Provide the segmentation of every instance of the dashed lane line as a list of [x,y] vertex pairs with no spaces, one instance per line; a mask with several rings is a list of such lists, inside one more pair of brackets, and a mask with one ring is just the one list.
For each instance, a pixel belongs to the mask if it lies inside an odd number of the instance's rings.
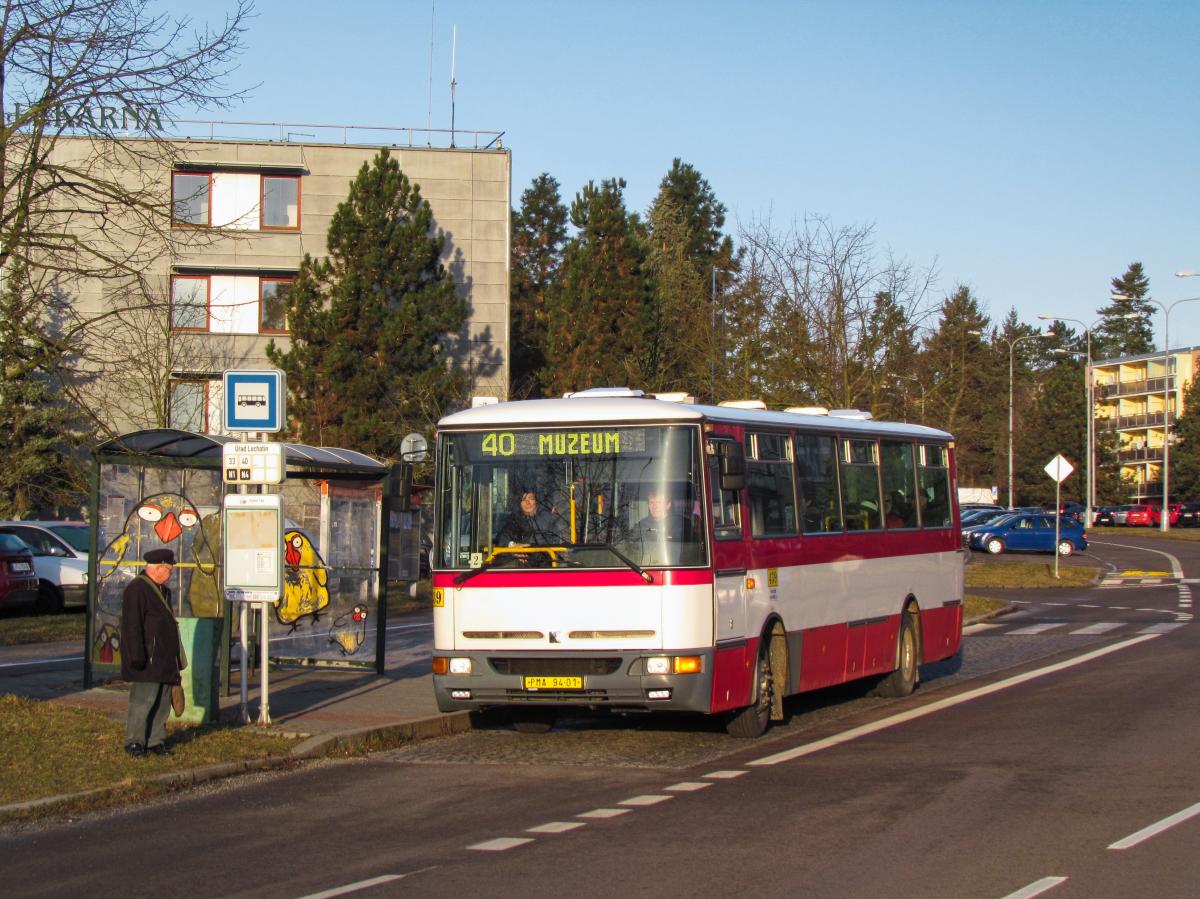
[[507,850],[530,843],[534,842],[533,838],[501,837],[479,843],[466,847],[469,850],[498,852]]
[[653,795],[641,795],[620,801],[618,805],[622,806],[643,807],[652,806],[674,798],[672,795],[655,794]]
[[433,866],[405,874],[388,874],[348,884],[305,896],[300,899],[328,899],[367,889],[431,870]]
[[580,818],[597,819],[605,819],[612,818],[629,813],[633,809],[627,808],[599,808],[586,812],[582,813],[576,816]]
[[1069,878],[1061,876],[1048,876],[1040,879],[1008,895],[1003,899],[1031,899],[1066,882]]
[[705,778],[716,779],[732,779],[741,776],[748,772],[742,770],[720,770],[704,775]]
[[1200,802],[1165,818],[1111,844],[1107,848],[1111,850],[1123,850],[1131,848],[1171,828],[1200,814]]
[[1063,622],[1048,622],[1036,624],[1013,630],[1008,632],[1008,636],[1019,636],[1039,634],[1049,630],[1063,626]]
[[682,782],[664,788],[668,791],[679,792],[694,792],[712,786],[712,782]]
[[1119,622],[1098,622],[1082,628],[1070,631],[1070,635],[1099,635],[1123,627],[1125,623]]
[[569,822],[561,822],[555,821],[528,828],[526,832],[530,833],[549,834],[554,834],[566,832],[586,826],[586,822],[579,821]]

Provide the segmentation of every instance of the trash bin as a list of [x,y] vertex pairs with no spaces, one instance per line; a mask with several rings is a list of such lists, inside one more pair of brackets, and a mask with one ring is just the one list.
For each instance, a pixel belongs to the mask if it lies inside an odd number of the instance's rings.
[[188,666],[182,673],[182,684],[186,697],[187,707],[181,719],[175,719],[197,724],[216,723],[219,714],[218,691],[218,654],[219,640],[223,622],[221,618],[203,618],[181,617],[179,621],[180,636],[188,661]]

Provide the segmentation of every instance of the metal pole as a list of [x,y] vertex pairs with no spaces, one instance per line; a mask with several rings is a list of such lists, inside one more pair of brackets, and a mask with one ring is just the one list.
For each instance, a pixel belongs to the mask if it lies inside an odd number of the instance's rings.
[[269,653],[268,640],[269,621],[266,602],[259,603],[261,609],[260,630],[260,710],[257,723],[264,726],[270,724],[268,683]]
[[1008,410],[1008,506],[1010,510],[1014,508],[1013,490],[1014,476],[1013,443],[1014,415],[1014,351],[1017,340],[1009,342],[1010,349],[1009,370],[1009,387],[1010,391]]
[[1169,317],[1171,309],[1175,304],[1170,307],[1164,307],[1164,434],[1162,479],[1163,491],[1162,505],[1160,511],[1160,532],[1166,532],[1170,530],[1169,515],[1169,461],[1170,419],[1171,359],[1169,347]]
[[240,697],[241,719],[243,724],[249,723],[250,719],[248,708],[248,654],[249,650],[248,631],[248,617],[247,602],[239,602],[240,610],[239,635],[240,645],[240,658],[239,662],[240,680]]
[[1091,527],[1094,495],[1094,467],[1093,422],[1094,410],[1091,366],[1092,362],[1091,351],[1091,332],[1089,328],[1086,332],[1087,339],[1086,346],[1087,350],[1085,370],[1085,398],[1087,403],[1086,418],[1086,437],[1087,465],[1085,473],[1085,502],[1084,523],[1085,527]]

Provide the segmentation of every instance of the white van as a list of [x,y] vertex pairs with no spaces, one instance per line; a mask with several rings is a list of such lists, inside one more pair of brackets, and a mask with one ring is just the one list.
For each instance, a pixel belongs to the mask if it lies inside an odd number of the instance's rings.
[[38,581],[37,610],[44,613],[60,612],[65,606],[86,606],[87,596],[89,526],[82,522],[52,521],[0,521],[0,533],[14,534],[31,547]]

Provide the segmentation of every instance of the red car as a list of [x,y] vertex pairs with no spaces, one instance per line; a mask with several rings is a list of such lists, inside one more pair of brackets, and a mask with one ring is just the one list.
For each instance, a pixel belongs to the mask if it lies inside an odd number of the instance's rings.
[[32,552],[29,546],[17,537],[7,534],[0,534],[0,606],[11,603],[30,603],[37,597],[38,581],[34,569]]
[[1151,526],[1154,521],[1154,517],[1158,512],[1158,507],[1146,504],[1130,505],[1125,522],[1127,526]]
[[[1172,503],[1168,505],[1168,517],[1169,525],[1173,527],[1178,523],[1182,505],[1181,503]],[[1153,506],[1152,509],[1150,525],[1156,527],[1161,527],[1161,506]]]

